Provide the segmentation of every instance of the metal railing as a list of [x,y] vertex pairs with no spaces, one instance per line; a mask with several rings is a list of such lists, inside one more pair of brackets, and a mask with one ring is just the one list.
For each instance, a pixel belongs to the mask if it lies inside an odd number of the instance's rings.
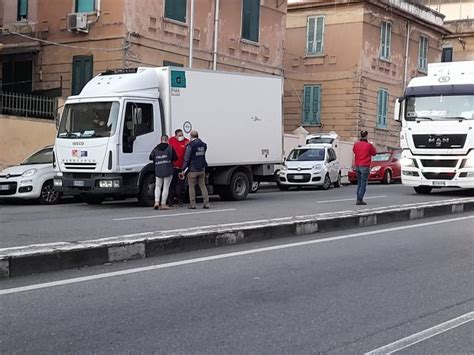
[[30,117],[34,118],[55,119],[58,106],[58,99],[52,97],[10,92],[0,92],[0,113],[7,115]]

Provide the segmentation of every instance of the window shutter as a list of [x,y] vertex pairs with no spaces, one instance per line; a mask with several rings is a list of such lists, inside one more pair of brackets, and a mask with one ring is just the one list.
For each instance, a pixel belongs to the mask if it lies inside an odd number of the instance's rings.
[[323,51],[323,44],[324,24],[324,17],[319,17],[317,18],[316,35],[316,41],[315,52],[318,53],[322,53]]
[[307,54],[311,54],[315,52],[314,44],[315,38],[315,19],[314,17],[310,17],[308,18],[307,31]]
[[17,20],[19,21],[23,19],[26,19],[28,14],[28,0],[18,0],[18,9]]
[[81,57],[73,57],[73,63],[72,80],[71,91],[72,95],[76,95],[80,93],[82,89],[93,76],[93,56],[84,57],[80,56]]
[[181,22],[186,22],[187,2],[187,0],[166,0],[165,3],[165,17],[171,19]]
[[383,91],[384,100],[383,105],[383,117],[382,124],[385,128],[386,126],[387,120],[388,102],[388,93],[387,91]]
[[386,58],[390,58],[391,46],[391,25],[390,23],[386,23],[387,27],[386,33],[387,31],[386,49]]
[[95,11],[95,0],[76,0],[76,12],[91,12]]
[[307,85],[304,89],[304,114],[303,123],[307,124],[311,123],[311,106],[312,108],[311,101],[312,96],[311,94],[312,88],[308,86]]
[[380,49],[381,57],[385,57],[385,53],[386,37],[386,23],[384,22],[382,22],[381,29],[381,40]]
[[319,123],[319,110],[320,92],[319,87],[316,86],[311,89],[313,90],[312,97],[313,103],[312,108],[312,112],[311,123],[315,124]]

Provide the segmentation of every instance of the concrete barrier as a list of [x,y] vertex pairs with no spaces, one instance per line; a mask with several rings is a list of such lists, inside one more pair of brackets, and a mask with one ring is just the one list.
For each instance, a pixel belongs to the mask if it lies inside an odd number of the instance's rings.
[[[474,198],[461,198],[435,203],[422,203],[396,206],[380,209],[368,209],[355,212],[340,212],[282,218],[184,229],[161,232],[142,233],[78,242],[61,242],[0,249],[0,278],[5,278],[47,272],[134,259],[159,256],[190,251],[252,242],[284,237],[298,236],[364,227],[474,211]],[[319,238],[325,238],[322,233]]]

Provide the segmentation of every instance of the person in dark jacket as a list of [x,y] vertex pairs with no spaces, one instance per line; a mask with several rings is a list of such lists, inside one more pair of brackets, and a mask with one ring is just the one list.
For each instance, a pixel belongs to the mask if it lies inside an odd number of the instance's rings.
[[155,203],[153,208],[165,210],[169,209],[167,201],[169,190],[173,175],[173,162],[177,160],[177,156],[172,146],[168,144],[168,136],[164,135],[161,138],[161,143],[154,148],[150,155],[150,160],[154,161],[156,179],[155,188]]
[[361,131],[360,136],[360,141],[354,144],[353,148],[353,152],[355,156],[355,163],[357,178],[357,198],[356,205],[367,205],[363,200],[367,187],[370,170],[372,156],[376,156],[376,151],[372,144],[367,141],[368,133],[367,131]]
[[196,209],[196,197],[195,186],[198,182],[204,201],[203,209],[209,209],[209,200],[208,191],[205,182],[205,169],[207,166],[206,158],[207,144],[200,139],[197,131],[192,131],[190,134],[191,142],[187,145],[184,158],[183,171],[180,175],[180,178],[184,179],[184,173],[188,173],[189,194],[190,200],[190,209]]

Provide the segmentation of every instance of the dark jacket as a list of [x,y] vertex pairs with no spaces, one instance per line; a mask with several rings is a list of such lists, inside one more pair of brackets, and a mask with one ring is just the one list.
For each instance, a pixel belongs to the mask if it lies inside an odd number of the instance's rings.
[[202,141],[199,138],[192,141],[187,145],[185,154],[184,159],[183,170],[187,169],[191,172],[199,172],[204,171],[207,166],[205,155],[207,150],[207,144]]
[[161,143],[157,145],[151,153],[149,158],[154,162],[155,169],[155,173],[156,177],[167,177],[173,175],[173,161],[177,160],[177,156],[175,151],[169,144],[165,143]]

